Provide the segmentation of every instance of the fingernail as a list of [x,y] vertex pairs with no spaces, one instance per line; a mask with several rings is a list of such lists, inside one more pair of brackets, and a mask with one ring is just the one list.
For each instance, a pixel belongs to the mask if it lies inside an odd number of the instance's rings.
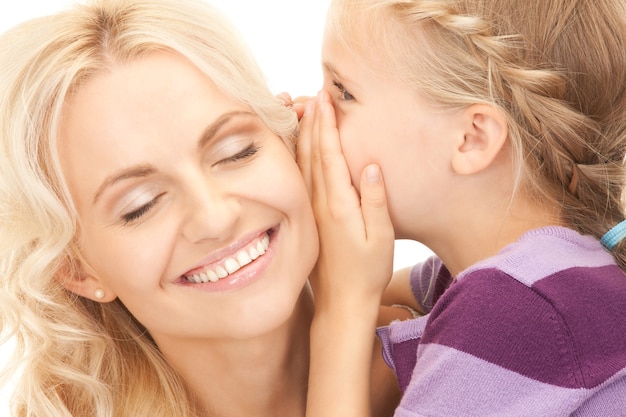
[[376,165],[369,165],[366,169],[366,178],[368,182],[373,183],[378,182],[380,179],[380,170],[378,166]]
[[324,90],[320,90],[322,91],[318,92],[317,99],[318,103],[320,103],[324,102],[325,98],[325,92]]

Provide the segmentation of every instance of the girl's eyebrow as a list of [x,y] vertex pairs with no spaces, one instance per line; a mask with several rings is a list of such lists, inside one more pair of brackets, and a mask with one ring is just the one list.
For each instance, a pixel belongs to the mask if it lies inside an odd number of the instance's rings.
[[339,71],[330,63],[326,61],[322,63],[322,65],[324,69],[328,72],[339,81],[350,84],[353,87],[358,87],[358,83],[349,78],[344,75]]
[[[156,169],[148,164],[143,164],[121,169],[107,177],[98,188],[94,196],[93,204],[96,204],[99,198],[107,188],[125,179],[140,177],[146,177],[155,173]],[[198,140],[197,146],[200,150],[215,137],[224,126],[234,118],[242,116],[249,117],[256,117],[255,113],[248,111],[232,111],[223,114],[205,128]]]
[[338,78],[344,78],[336,69],[333,65],[328,62],[324,61],[323,64],[324,69],[332,74]]

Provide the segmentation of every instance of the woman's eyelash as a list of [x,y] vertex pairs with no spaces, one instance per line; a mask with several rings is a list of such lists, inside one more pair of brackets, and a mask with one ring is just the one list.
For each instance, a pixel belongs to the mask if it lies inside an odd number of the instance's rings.
[[220,162],[235,162],[249,158],[255,155],[260,149],[260,147],[253,144],[250,144],[250,145],[241,151],[227,158]]
[[342,100],[347,101],[354,100],[354,96],[346,90],[344,86],[340,82],[336,81],[333,81],[333,85],[339,90],[341,97]]
[[[146,214],[156,205],[163,194],[161,194],[139,208],[123,215],[122,218],[124,225],[128,225],[138,220]],[[235,162],[249,158],[256,154],[260,149],[260,147],[253,144],[251,144],[240,152],[237,153],[219,162],[221,163],[226,162]]]
[[149,212],[157,203],[160,198],[161,198],[162,194],[156,197],[149,202],[135,210],[131,212],[125,214],[121,217],[125,225],[130,224],[137,220]]

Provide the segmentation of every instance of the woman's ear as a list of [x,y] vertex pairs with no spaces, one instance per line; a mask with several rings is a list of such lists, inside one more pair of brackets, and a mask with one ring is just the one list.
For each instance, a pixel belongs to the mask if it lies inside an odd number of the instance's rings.
[[118,298],[112,289],[111,289],[92,273],[87,271],[82,262],[75,260],[66,260],[57,274],[57,279],[64,288],[75,294],[97,302],[110,302]]
[[491,164],[505,144],[508,137],[508,124],[504,115],[493,106],[485,104],[474,104],[465,109],[462,113],[462,127],[463,137],[458,141],[452,157],[452,168],[455,173],[466,175],[477,173],[487,168]]

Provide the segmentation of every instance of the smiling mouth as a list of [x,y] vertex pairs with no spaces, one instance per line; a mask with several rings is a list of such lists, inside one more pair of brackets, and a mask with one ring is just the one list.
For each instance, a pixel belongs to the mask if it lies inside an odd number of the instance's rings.
[[226,259],[219,263],[208,266],[201,271],[190,275],[183,275],[183,279],[191,283],[206,283],[210,282],[214,283],[232,274],[261,257],[265,254],[269,246],[270,240],[269,234],[267,232],[251,242],[245,247],[241,249],[233,256]]

